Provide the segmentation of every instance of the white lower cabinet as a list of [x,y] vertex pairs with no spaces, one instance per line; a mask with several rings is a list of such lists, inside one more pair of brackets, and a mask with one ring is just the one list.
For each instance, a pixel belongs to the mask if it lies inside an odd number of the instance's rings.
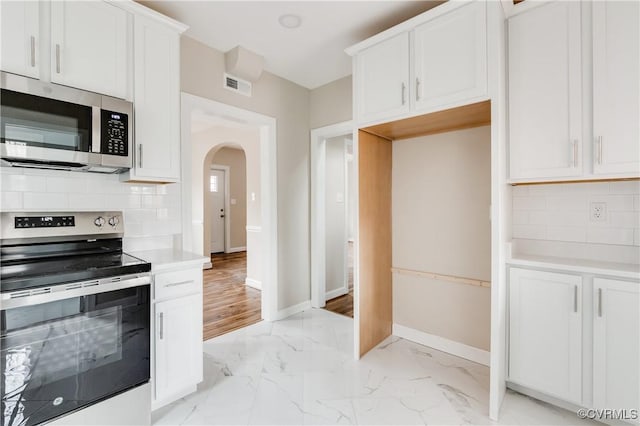
[[152,408],[155,409],[174,401],[195,390],[197,384],[202,381],[203,375],[202,365],[203,361],[202,342],[202,269],[191,268],[154,274],[154,286],[155,298],[153,312],[154,335],[153,344],[154,361],[153,366],[153,401]]
[[573,405],[599,409],[625,410],[640,409],[640,282],[633,278],[619,279],[607,278],[579,272],[548,272],[511,266],[509,277],[509,360],[508,381],[519,386]]
[[582,280],[582,276],[514,268],[510,269],[509,317],[509,377],[513,382],[561,399],[577,403],[581,403],[582,371],[581,357],[582,351]]
[[599,408],[630,409],[640,409],[640,283],[600,278],[594,278],[594,319],[593,364],[594,407]]

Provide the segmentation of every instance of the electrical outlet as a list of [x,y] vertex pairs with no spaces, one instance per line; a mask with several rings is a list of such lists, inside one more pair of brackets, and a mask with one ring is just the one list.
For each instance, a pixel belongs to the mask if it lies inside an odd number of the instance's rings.
[[590,210],[590,221],[595,222],[606,222],[607,218],[607,212],[606,203],[602,202],[592,202]]

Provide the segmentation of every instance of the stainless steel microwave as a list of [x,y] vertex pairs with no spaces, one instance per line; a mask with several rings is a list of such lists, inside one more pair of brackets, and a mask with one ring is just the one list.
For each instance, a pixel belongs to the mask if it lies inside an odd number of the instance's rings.
[[122,172],[132,167],[133,117],[133,104],[123,100],[3,72],[0,75],[0,143],[2,166],[8,166],[111,173]]

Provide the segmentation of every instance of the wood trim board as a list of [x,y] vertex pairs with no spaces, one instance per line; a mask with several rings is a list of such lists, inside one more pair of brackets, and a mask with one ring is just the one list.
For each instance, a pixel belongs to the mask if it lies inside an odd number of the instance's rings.
[[359,314],[359,350],[361,357],[392,333],[392,276],[391,272],[392,248],[391,197],[392,146],[391,141],[361,130],[358,135],[359,205],[359,294],[358,302]]
[[489,100],[476,103],[408,118],[380,124],[360,129],[361,130],[384,138],[388,140],[395,140],[406,139],[415,137],[447,132],[488,125],[491,123],[491,103]]

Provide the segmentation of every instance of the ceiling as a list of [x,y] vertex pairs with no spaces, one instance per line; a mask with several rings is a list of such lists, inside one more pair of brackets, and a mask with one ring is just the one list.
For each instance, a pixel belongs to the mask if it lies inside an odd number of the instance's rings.
[[[224,53],[239,45],[265,57],[265,70],[310,89],[318,87],[351,74],[351,58],[343,52],[345,48],[406,20],[437,5],[443,1],[403,1],[397,0],[375,1],[225,1],[158,0],[154,1],[141,1],[142,4],[190,26],[185,34]],[[302,21],[299,28],[287,29],[279,25],[278,18],[286,14],[300,15]]]

